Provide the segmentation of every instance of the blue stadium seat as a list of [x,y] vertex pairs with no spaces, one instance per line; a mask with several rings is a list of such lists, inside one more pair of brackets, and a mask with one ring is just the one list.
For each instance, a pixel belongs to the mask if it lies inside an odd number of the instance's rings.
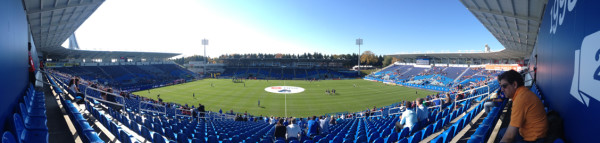
[[208,135],[208,139],[207,142],[210,143],[218,143],[219,142],[216,136],[212,135],[210,135],[209,137]]
[[423,133],[421,139],[422,140],[426,138],[433,133],[433,128],[435,127],[431,124],[425,128]]
[[448,132],[444,133],[443,138],[443,142],[446,143],[450,142],[454,136],[455,128],[455,126],[451,126],[448,130]]
[[410,137],[409,142],[412,143],[419,143],[417,142],[421,141],[422,135],[422,131],[420,131],[422,130],[418,131]]
[[484,142],[483,138],[479,136],[471,136],[471,138],[466,142],[469,143],[480,143]]
[[384,143],[384,139],[380,137],[379,137],[372,142],[374,143]]
[[342,136],[337,136],[335,137],[334,138],[331,142],[330,140],[330,143],[342,143],[344,139],[343,138]]
[[400,133],[398,133],[398,140],[399,140],[408,136],[409,134],[409,130],[411,130],[407,127],[406,127],[402,129]]
[[194,138],[193,140],[192,138],[192,143],[205,143],[205,142],[204,138],[200,139],[201,138]]
[[155,132],[153,135],[153,143],[165,143],[165,139],[159,134]]
[[398,137],[398,133],[391,133],[385,140],[386,143],[392,143],[397,141]]
[[434,125],[434,130],[431,132],[436,132],[440,130],[441,130],[444,125],[443,124],[443,120],[437,120],[437,121]]
[[15,137],[11,132],[7,131],[6,130],[3,134],[2,139],[2,143],[18,143],[18,142],[15,138]]
[[408,143],[408,139],[407,138],[403,138],[396,143]]
[[375,132],[374,132],[369,136],[368,141],[368,142],[372,142],[377,138],[379,138],[379,133]]
[[432,143],[443,143],[444,142],[444,138],[445,137],[441,136],[445,134],[441,134],[441,135],[437,137],[430,141]]
[[382,137],[386,137],[389,136],[392,131],[390,130],[392,129],[385,129],[381,134],[380,136]]
[[25,128],[23,121],[22,116],[17,113],[14,113],[13,116],[12,122],[12,126],[11,127],[15,130],[13,130],[16,136],[14,136],[18,139],[20,139],[21,134]]
[[183,143],[186,142],[184,143],[189,143],[188,139],[186,135],[186,134],[179,132],[181,133],[177,133],[177,142]]
[[124,143],[132,143],[131,138],[129,135],[130,134],[125,133],[125,131],[121,130],[120,133],[120,139],[121,139],[120,141]]
[[87,140],[87,142],[92,143],[104,143],[104,141],[100,138],[96,132],[92,131],[84,131],[83,135],[85,140]]
[[368,142],[367,137],[365,135],[362,135],[358,136],[358,138],[354,141],[357,142]]

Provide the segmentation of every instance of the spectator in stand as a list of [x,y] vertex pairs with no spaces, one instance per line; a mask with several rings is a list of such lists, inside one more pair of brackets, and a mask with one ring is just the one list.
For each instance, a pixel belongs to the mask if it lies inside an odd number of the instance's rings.
[[444,103],[442,104],[442,108],[445,108],[451,104],[452,104],[452,99],[450,98],[450,94],[448,93],[447,92],[444,98]]
[[219,109],[219,113],[222,114],[222,109]]
[[[457,93],[455,97],[455,101],[457,102],[461,102],[458,100],[462,100],[465,96],[464,93],[465,95],[464,91],[463,93]],[[460,108],[461,106],[462,108],[462,104],[455,104],[454,106],[455,110]]]
[[435,103],[435,106],[441,105],[440,99],[441,100],[439,96],[439,94],[434,96],[436,97],[433,99],[432,98],[434,105]]
[[205,106],[201,104],[200,105],[199,103],[198,110],[200,113],[200,117],[204,117],[205,115],[205,111],[206,113],[205,108]]
[[321,131],[320,134],[328,134],[329,132],[329,126],[330,118],[327,116],[321,116],[321,120],[319,122],[321,130],[319,131]]
[[423,104],[424,102],[423,98],[418,98],[416,104],[417,102],[418,107],[416,109],[417,113],[418,122],[422,123],[426,123],[430,121],[428,119],[429,111],[425,105]]
[[311,138],[311,139],[315,137],[315,136],[319,134],[319,123],[317,122],[317,118],[318,117],[315,116],[311,117],[309,121],[307,123],[307,136]]
[[300,139],[301,129],[297,123],[296,118],[291,118],[291,124],[289,124],[286,128],[286,139],[288,142],[292,140],[298,140],[299,137]]
[[336,123],[336,117],[332,115],[330,118],[331,119],[329,123],[331,125],[335,125]]
[[274,133],[275,140],[285,140],[285,134],[287,131],[286,132],[286,128],[283,124],[283,119],[279,119],[277,122],[277,124],[275,126],[275,135]]
[[33,61],[32,55],[31,54],[31,50],[32,46],[30,42],[28,44],[28,59],[29,57],[28,64],[29,68],[28,69],[29,78],[30,84],[36,85],[35,84],[35,79],[36,81],[35,74],[35,65]]
[[69,84],[69,88],[75,95],[72,96],[78,96],[76,95],[80,92],[78,86],[79,80],[75,77],[74,77],[70,80]]
[[412,106],[412,102],[407,102],[407,107],[400,117],[402,121],[396,122],[396,132],[400,132],[404,127],[409,127],[409,129],[412,129],[413,126],[416,125],[417,121],[417,116],[413,109],[414,108],[409,108]]
[[487,100],[484,104],[485,113],[488,114],[493,107],[495,107],[500,106],[501,102],[502,102],[506,99],[503,93],[501,93],[501,89],[500,91],[499,89],[497,93],[493,93],[490,95],[490,99]]
[[272,116],[268,119],[270,125],[271,124],[275,124],[276,122],[275,118]]
[[512,109],[508,128],[499,130],[499,136],[503,136],[501,142],[514,142],[512,141],[521,142],[523,141],[528,142],[544,142],[548,128],[546,113],[543,105],[541,101],[534,93],[524,86],[524,81],[520,74],[514,70],[510,70],[499,75],[497,79],[500,84],[501,90],[505,96],[512,99]]

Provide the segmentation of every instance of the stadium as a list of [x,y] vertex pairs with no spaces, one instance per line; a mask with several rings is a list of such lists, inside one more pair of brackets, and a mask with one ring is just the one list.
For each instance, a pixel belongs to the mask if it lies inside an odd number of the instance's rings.
[[[259,46],[240,47],[217,56],[206,56],[207,39],[196,39],[194,47],[205,47],[203,56],[186,55],[187,51],[169,52],[146,50],[116,51],[83,49],[74,33],[86,22],[98,22],[90,18],[105,4],[105,0],[5,0],[0,3],[0,50],[2,100],[0,106],[0,125],[3,143],[89,142],[214,143],[238,142],[285,143],[344,143],[473,142],[595,142],[593,138],[600,126],[599,119],[600,75],[600,38],[599,1],[583,0],[456,0],[477,22],[471,24],[483,25],[487,36],[491,35],[504,49],[492,51],[487,44],[482,51],[445,52],[419,52],[399,53],[399,48],[384,48],[382,55],[375,55],[370,51],[360,51],[364,39],[350,39],[360,52],[347,54],[324,51],[298,53],[296,48],[276,48],[289,53],[269,52]],[[379,30],[392,31],[397,27],[375,27]],[[149,35],[166,31],[156,27],[151,34],[140,32]],[[455,33],[454,38],[469,34],[465,28],[465,33]],[[120,26],[128,23],[109,22]],[[243,37],[258,40],[262,37]],[[383,7],[377,4],[372,10]],[[446,14],[434,11],[433,15]],[[110,36],[128,35],[114,33]],[[434,5],[417,5],[427,7]]]

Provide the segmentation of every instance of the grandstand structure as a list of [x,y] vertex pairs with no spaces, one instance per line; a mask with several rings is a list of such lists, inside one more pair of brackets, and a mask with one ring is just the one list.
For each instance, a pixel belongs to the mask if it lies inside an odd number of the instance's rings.
[[[92,51],[69,49],[60,46],[105,0],[6,0],[0,2],[0,52],[0,62],[3,67],[0,71],[0,88],[3,94],[0,106],[0,128],[2,132],[2,142],[158,142],[287,142],[283,138],[274,138],[275,126],[270,123],[273,119],[250,115],[243,119],[234,115],[210,112],[199,112],[178,104],[164,103],[133,95],[115,93],[115,91],[137,90],[196,79],[195,73],[187,71],[183,67],[164,60],[179,54],[171,53]],[[600,20],[596,19],[600,11],[597,7],[600,1],[549,0],[496,1],[492,0],[459,0],[504,46],[505,50],[490,52],[428,53],[394,54],[400,61],[364,78],[370,80],[441,91],[454,101],[447,106],[437,104],[439,98],[429,100],[428,121],[420,122],[413,128],[394,129],[405,106],[393,105],[368,112],[342,113],[333,116],[338,117],[337,124],[329,126],[329,133],[322,133],[311,138],[304,134],[291,142],[494,142],[499,141],[498,129],[507,127],[511,101],[505,101],[485,115],[482,111],[484,102],[493,93],[498,92],[499,84],[493,77],[500,73],[498,69],[518,69],[531,80],[529,87],[544,104],[546,111],[559,114],[563,122],[554,124],[562,134],[546,139],[570,142],[594,142],[594,136],[600,126],[598,119],[600,90],[596,87],[600,85],[598,57],[600,34]],[[266,65],[255,60],[242,60],[235,59],[227,61],[222,76],[273,79],[354,78],[340,69],[334,60],[319,60],[277,59],[278,64]],[[74,83],[80,87],[79,92],[71,89],[73,76],[81,77],[84,82]],[[39,59],[52,59],[44,68],[40,67]],[[306,127],[307,118],[300,118],[300,126]],[[26,72],[29,66],[35,67],[34,71]]]
[[288,80],[299,79],[303,80],[308,79],[337,79],[356,78],[358,75],[356,71],[351,71],[343,67],[342,66],[342,62],[346,60],[328,59],[309,59],[287,58],[242,58],[244,59],[236,58],[224,58],[225,69],[223,73],[219,73],[220,77],[225,78],[229,78],[233,77],[238,78],[263,79],[279,79]]

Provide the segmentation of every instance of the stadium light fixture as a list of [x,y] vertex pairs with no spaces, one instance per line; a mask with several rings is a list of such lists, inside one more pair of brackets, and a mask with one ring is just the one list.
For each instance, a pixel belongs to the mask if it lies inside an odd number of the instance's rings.
[[359,38],[357,39],[356,40],[356,46],[357,44],[359,49],[358,54],[358,68],[357,66],[358,75],[360,75],[360,60],[361,56],[360,51],[360,47],[363,43],[363,39]]
[[206,64],[208,64],[208,59],[206,55],[206,46],[208,45],[208,41],[205,37],[203,40],[202,38],[202,44],[204,47],[204,53],[205,63],[203,69],[203,74],[207,73],[206,72]]

